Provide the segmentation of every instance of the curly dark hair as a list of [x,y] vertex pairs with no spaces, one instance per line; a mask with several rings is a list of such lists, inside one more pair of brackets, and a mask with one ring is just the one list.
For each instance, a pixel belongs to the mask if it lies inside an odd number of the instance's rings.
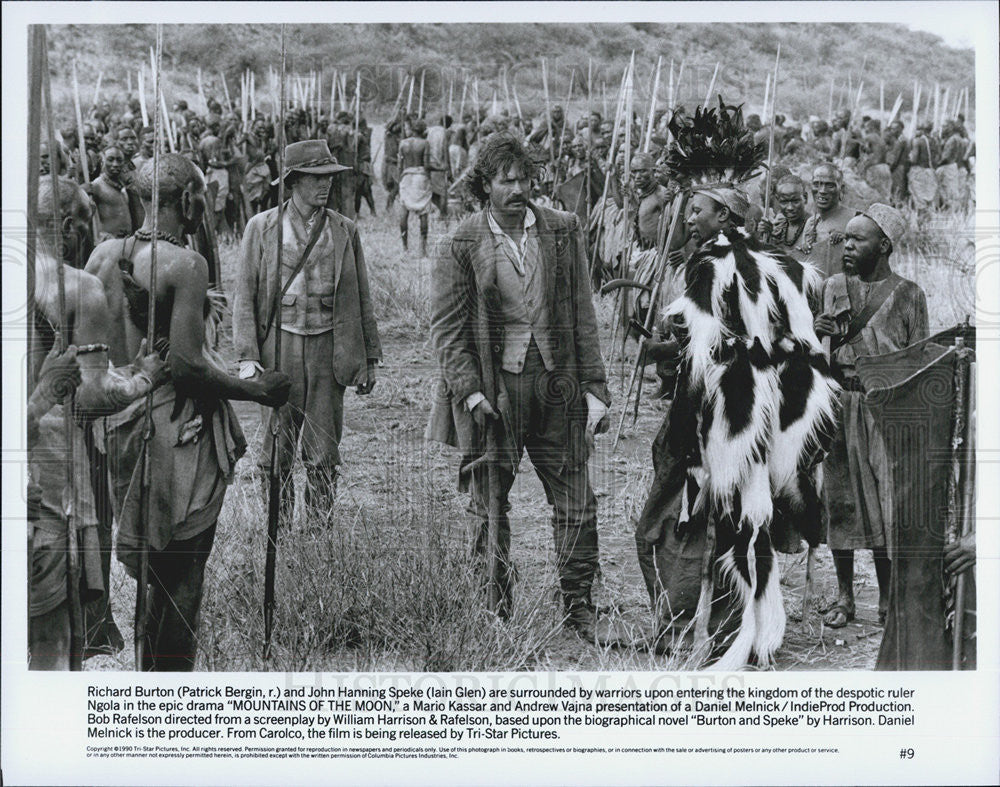
[[496,177],[497,173],[515,164],[520,164],[528,178],[533,178],[536,171],[536,165],[518,137],[508,132],[497,132],[487,137],[477,155],[469,181],[468,188],[472,195],[483,205],[488,201],[488,194],[485,188]]

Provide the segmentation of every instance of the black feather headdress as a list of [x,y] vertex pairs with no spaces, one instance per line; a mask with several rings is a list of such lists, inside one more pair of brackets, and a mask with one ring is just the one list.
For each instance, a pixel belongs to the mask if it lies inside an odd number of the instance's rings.
[[670,122],[669,127],[673,139],[665,162],[674,179],[686,186],[715,185],[731,185],[751,179],[759,171],[767,156],[767,142],[755,143],[753,131],[744,124],[742,106],[727,106],[720,95],[718,108],[697,107],[693,116],[675,115]]

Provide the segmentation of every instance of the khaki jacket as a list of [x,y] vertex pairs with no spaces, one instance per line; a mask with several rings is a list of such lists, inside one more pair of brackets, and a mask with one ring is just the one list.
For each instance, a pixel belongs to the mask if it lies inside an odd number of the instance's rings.
[[[359,385],[366,380],[368,361],[381,360],[381,346],[370,294],[364,257],[356,223],[332,210],[327,209],[327,223],[333,233],[335,250],[329,262],[334,268],[334,303],[333,308],[334,354],[331,360],[336,380],[343,386]],[[242,243],[233,309],[234,348],[240,360],[260,360],[260,351],[266,339],[267,322],[274,307],[278,209],[274,208],[255,216],[248,222]],[[283,261],[286,269],[296,267],[297,259]]]

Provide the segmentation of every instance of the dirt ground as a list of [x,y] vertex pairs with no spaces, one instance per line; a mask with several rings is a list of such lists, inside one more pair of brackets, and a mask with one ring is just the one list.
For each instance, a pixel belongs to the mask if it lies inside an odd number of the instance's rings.
[[[382,188],[375,186],[379,217],[371,218],[365,208],[359,222],[383,345],[384,363],[378,370],[378,383],[369,397],[346,394],[342,474],[333,526],[363,519],[366,511],[397,512],[430,529],[466,521],[466,498],[456,490],[458,457],[452,450],[423,440],[437,369],[428,331],[429,261],[401,248],[395,216],[386,217]],[[612,435],[599,436],[590,464],[591,480],[599,503],[600,575],[594,598],[599,607],[611,611],[620,631],[638,645],[651,633],[651,609],[636,557],[633,531],[651,480],[650,445],[665,414],[665,406],[650,396],[657,386],[650,376],[646,381],[637,424],[633,428],[628,417],[617,451],[611,452]],[[543,489],[525,456],[511,494],[512,556],[520,576],[515,592],[544,606],[543,623],[551,631],[531,663],[535,670],[677,670],[678,660],[630,647],[620,652],[592,647],[561,630],[559,594],[553,562],[552,533]],[[781,557],[782,587],[789,618],[784,644],[775,657],[777,670],[817,670],[872,669],[883,632],[877,623],[877,590],[870,553],[859,552],[856,574],[857,619],[844,628],[831,631],[814,610],[800,618],[805,554]],[[256,404],[234,403],[250,447],[227,498],[209,568],[209,585],[228,575],[228,562],[239,560],[235,549],[257,549],[267,522],[242,521],[250,515],[262,516],[264,502],[251,472],[261,446],[261,410]],[[129,669],[134,584],[115,563],[112,579],[113,607],[128,646],[120,655],[89,659],[87,669]],[[618,422],[631,363],[616,363],[609,365],[613,426]],[[837,587],[828,549],[819,552],[816,601],[826,601]],[[239,247],[227,241],[221,249],[224,286],[231,296]],[[233,603],[216,600],[208,594],[202,616],[202,639],[219,640],[223,632],[205,630],[216,617],[210,605]],[[597,303],[599,327],[605,349],[611,334],[611,303]],[[260,625],[252,602],[235,629]],[[351,669],[342,657],[318,662],[318,669]],[[200,669],[248,669],[254,666],[213,665],[211,656]],[[436,218],[432,220],[431,241],[447,229]],[[232,355],[228,329],[222,347]]]
[[[418,505],[428,493],[440,499],[457,519],[465,517],[465,497],[456,491],[457,455],[452,450],[423,441],[435,367],[428,338],[390,334],[384,338],[385,364],[379,371],[379,382],[369,398],[347,393],[342,457],[341,503],[361,509]],[[650,446],[667,408],[647,396],[656,386],[647,379],[639,420],[633,429],[626,424],[617,452],[611,453],[612,435],[598,437],[596,455],[590,460],[591,480],[597,496],[601,575],[595,599],[600,608],[612,608],[620,616],[619,628],[638,641],[650,633],[651,609],[635,552],[634,523],[642,507],[651,477]],[[856,572],[857,619],[841,629],[827,629],[816,611],[799,621],[805,572],[805,554],[781,557],[782,587],[789,619],[784,644],[776,656],[776,670],[819,670],[872,669],[883,634],[877,619],[877,587],[870,553],[859,551]],[[512,556],[519,573],[518,593],[547,595],[553,621],[558,613],[558,593],[554,570],[550,510],[529,459],[524,457],[511,496]],[[574,636],[553,637],[541,659],[551,669],[594,669],[614,654],[591,654]],[[817,563],[817,603],[833,596],[836,586],[829,550],[822,546]],[[260,408],[242,404],[237,410],[253,448],[259,443]],[[612,414],[617,418],[622,397],[617,367],[610,385],[617,402]],[[656,669],[668,660],[650,655],[649,668]]]

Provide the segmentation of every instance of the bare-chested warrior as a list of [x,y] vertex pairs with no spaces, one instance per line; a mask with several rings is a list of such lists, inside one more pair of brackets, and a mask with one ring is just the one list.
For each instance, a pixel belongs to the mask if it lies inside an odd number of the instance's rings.
[[118,146],[110,146],[103,151],[101,173],[92,183],[84,186],[84,190],[91,196],[97,208],[99,223],[98,242],[114,238],[124,238],[131,234],[133,230],[129,200],[122,177],[126,158]]
[[[198,619],[206,567],[227,485],[246,444],[229,400],[246,400],[277,407],[287,401],[290,384],[286,374],[268,371],[246,380],[227,374],[213,344],[220,320],[209,294],[207,262],[199,253],[183,248],[179,239],[197,228],[205,209],[205,181],[199,169],[184,156],[170,153],[160,159],[156,285],[156,332],[150,343],[169,360],[170,377],[153,396],[154,435],[150,440],[152,513],[148,523],[151,596],[146,630],[143,670],[188,671],[194,669]],[[87,267],[103,281],[115,327],[111,353],[126,358],[146,338],[153,234],[153,162],[149,162],[136,177],[146,217],[142,228],[125,241],[108,241],[96,249]],[[135,577],[139,573],[138,530],[140,526],[140,462],[145,404],[144,400],[107,419],[106,444],[119,523],[118,558]]]
[[426,124],[421,118],[413,122],[412,136],[405,139],[399,144],[398,159],[398,171],[400,172],[399,195],[401,205],[400,218],[400,229],[404,249],[408,248],[408,225],[410,212],[419,215],[421,242],[421,256],[427,255],[428,216],[433,195],[431,184],[431,153],[430,146],[426,138]]
[[[28,438],[31,479],[29,483],[29,522],[33,537],[29,623],[30,668],[35,669],[67,669],[69,664],[69,612],[67,600],[66,561],[67,521],[63,512],[68,440],[73,440],[73,479],[75,522],[81,547],[81,598],[87,605],[85,655],[118,650],[123,644],[111,617],[107,594],[110,563],[110,520],[105,540],[99,530],[92,479],[91,455],[82,421],[120,409],[144,394],[162,377],[163,363],[140,346],[136,362],[113,370],[108,362],[109,312],[100,280],[72,266],[75,255],[75,237],[89,231],[90,201],[77,184],[65,177],[59,181],[58,200],[53,200],[52,181],[45,179],[40,183],[37,214],[40,234],[35,266],[34,319],[33,330],[37,340],[30,362],[38,371],[40,391],[33,393],[28,415]],[[61,405],[65,390],[58,397],[49,382],[43,385],[45,355],[53,350],[64,314],[67,340],[72,347],[79,381],[74,401],[75,423],[68,435]],[[52,252],[57,220],[62,238],[62,261]],[[60,266],[63,270],[65,311],[60,310],[58,280]],[[92,348],[106,347],[77,355],[75,346]],[[67,372],[67,359],[57,365]],[[46,362],[53,367],[54,353]]]

